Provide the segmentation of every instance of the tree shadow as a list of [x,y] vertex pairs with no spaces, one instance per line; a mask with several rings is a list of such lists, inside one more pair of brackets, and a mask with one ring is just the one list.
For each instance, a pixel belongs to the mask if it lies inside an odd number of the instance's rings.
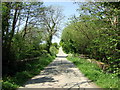
[[74,73],[76,72],[72,69],[77,67],[72,63],[68,61],[64,60],[63,61],[61,60],[57,60],[52,63],[48,65],[49,66],[44,69],[44,72],[41,73],[41,75],[51,75],[49,74],[54,75],[61,75],[63,73]]
[[26,82],[26,84],[24,86],[28,84],[33,84],[40,83],[51,82],[55,82],[57,81],[53,79],[55,78],[44,76],[46,77],[42,77],[29,80],[31,81]]
[[61,56],[57,59],[56,57],[56,60],[50,64],[41,72],[39,76],[41,77],[33,79],[32,79],[27,82],[24,86],[28,84],[42,83],[49,82],[56,82],[56,80],[53,80],[55,79],[49,76],[60,75],[62,75],[60,74],[67,73],[65,74],[70,73],[75,73],[75,70],[72,68],[76,68],[76,67],[73,63],[66,60],[59,59],[61,58],[65,58],[65,56]]
[[79,86],[85,83],[91,83],[93,81],[91,80],[86,80],[88,81],[84,81],[79,83],[74,84],[73,86],[68,89],[68,90],[72,90],[70,89],[77,85],[80,89],[81,86]]
[[69,68],[72,68],[76,66],[72,63],[67,61],[59,60],[57,60],[55,61],[47,66],[50,66],[48,67],[58,66],[65,65]]

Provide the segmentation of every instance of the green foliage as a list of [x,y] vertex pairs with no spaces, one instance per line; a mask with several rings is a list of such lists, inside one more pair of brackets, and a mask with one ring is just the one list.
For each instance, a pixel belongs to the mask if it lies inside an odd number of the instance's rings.
[[59,47],[57,43],[52,43],[51,48],[50,46],[50,51],[51,55],[56,56],[56,55],[58,52]]
[[51,45],[50,50],[51,54],[54,56],[58,53],[58,49],[56,47],[52,46]]
[[[8,74],[8,72],[12,74],[12,72],[15,72],[15,68],[11,67],[16,65],[13,65],[18,61],[23,59],[37,57],[41,55],[40,43],[44,40],[42,40],[43,33],[39,26],[34,26],[39,22],[38,17],[42,17],[41,13],[44,12],[44,8],[45,8],[42,4],[44,3],[40,2],[7,2],[3,2],[2,5],[2,40],[2,45],[3,55],[2,53],[3,59],[3,65],[4,67],[3,74]],[[26,23],[22,30],[19,30],[22,24],[23,24]],[[34,19],[34,20],[31,19],[35,18]]]
[[54,58],[54,57],[49,55],[50,54],[45,55],[36,60],[30,61],[32,62],[27,62],[24,66],[22,65],[19,67],[24,68],[22,71],[18,72],[13,76],[7,76],[5,77],[6,76],[3,77],[2,88],[4,90],[16,90],[18,87],[23,85],[27,80],[36,75],[40,73],[40,71],[44,69],[44,67],[48,65]]
[[[48,8],[48,7],[43,6],[43,2],[3,2],[2,5],[2,38],[3,62],[3,80],[4,80],[3,84],[3,88],[6,90],[12,90],[21,85],[23,85],[24,82],[33,76],[37,74],[47,65],[51,62],[57,53],[58,46],[55,42],[52,46],[51,45],[52,37],[56,34],[57,30],[58,23],[61,19],[60,20],[61,17],[56,15],[60,15],[61,11],[59,11],[51,7]],[[51,48],[51,52],[53,56],[49,55],[47,51],[48,51],[46,46],[50,46],[51,46]],[[51,42],[46,44],[43,44],[46,40],[47,42],[46,38],[47,38],[51,39],[47,41]],[[40,60],[36,59],[34,59],[38,57],[40,57]],[[52,20],[55,18],[56,22]],[[56,25],[51,26],[53,23]],[[49,29],[48,25],[52,27],[50,27]],[[45,17],[49,18],[50,19],[45,19],[47,18]],[[23,26],[22,28],[21,30],[21,26]],[[50,12],[51,14],[47,13]],[[47,20],[49,21],[46,22],[46,20]],[[52,10],[53,12],[50,11]],[[49,22],[50,20],[50,23],[47,22]],[[51,37],[46,37],[49,36]],[[9,75],[9,79],[8,77]]]
[[[36,57],[41,55],[42,49],[41,50],[39,45],[40,41],[40,39],[42,38],[38,37],[34,40],[34,39],[30,37],[29,38],[26,34],[27,38],[23,38],[21,34],[20,33],[16,33],[18,34],[15,34],[13,38],[12,48],[11,51],[12,49],[11,53],[12,51],[15,55],[14,56],[15,60],[23,60],[21,59]],[[31,41],[29,41],[30,38]],[[37,40],[39,39],[39,42]]]
[[[14,80],[16,83],[16,84],[20,84],[19,85],[23,83],[24,81],[29,80],[27,79],[32,77],[32,75],[27,71],[23,71],[21,72],[17,72]],[[16,80],[15,81],[15,79],[16,79]]]
[[69,55],[68,59],[74,63],[81,71],[84,75],[94,82],[99,86],[102,88],[118,88],[119,80],[119,79],[116,74],[103,73],[101,69],[95,64],[89,62],[85,59],[81,59],[77,57],[72,57],[74,56],[70,57]]
[[2,89],[5,90],[9,90],[7,89],[12,90],[16,90],[16,89],[18,86],[11,83],[8,81],[6,81],[2,83]]
[[57,49],[59,49],[59,47],[58,43],[52,43],[52,47],[53,46]]
[[[78,17],[72,17],[70,23],[64,29],[62,33],[61,41],[60,44],[63,48],[63,50],[67,53],[72,53],[85,54],[89,55],[90,58],[94,58],[97,60],[101,61],[110,65],[108,72],[115,73],[119,75],[119,71],[118,69],[120,65],[119,63],[120,53],[120,45],[119,38],[120,40],[119,33],[119,26],[120,28],[119,21],[119,16],[118,11],[119,13],[119,8],[113,8],[117,6],[119,4],[113,3],[96,3],[92,2],[90,3],[81,3],[81,6],[79,10],[80,16]],[[110,9],[107,13],[106,9]],[[117,20],[117,24],[116,25],[115,20]],[[114,12],[114,14],[112,13],[110,12]]]

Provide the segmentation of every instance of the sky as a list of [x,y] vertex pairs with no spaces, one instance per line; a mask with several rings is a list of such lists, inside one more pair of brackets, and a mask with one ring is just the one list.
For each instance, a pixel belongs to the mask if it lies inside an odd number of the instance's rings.
[[[63,10],[63,14],[65,17],[63,21],[62,28],[61,28],[62,30],[65,26],[65,23],[69,20],[67,19],[74,15],[77,15],[78,17],[78,12],[75,10],[78,9],[78,5],[77,4],[73,4],[73,2],[44,2],[44,5],[47,6],[51,5],[56,6],[60,6]],[[59,38],[54,36],[52,42],[54,43],[55,42],[59,43],[60,39],[60,36]]]

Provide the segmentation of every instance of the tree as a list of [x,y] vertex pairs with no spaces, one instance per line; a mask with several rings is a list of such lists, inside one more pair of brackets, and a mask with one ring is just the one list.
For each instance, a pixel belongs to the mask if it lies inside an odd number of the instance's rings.
[[28,2],[24,4],[24,8],[22,12],[21,11],[21,16],[23,19],[21,20],[25,22],[24,28],[23,39],[27,33],[27,29],[28,25],[32,25],[34,27],[39,27],[41,22],[41,20],[44,10],[45,7],[44,7],[42,2]]
[[[10,61],[11,52],[10,54],[11,47],[12,39],[14,35],[17,21],[20,14],[19,12],[21,9],[21,7],[22,3],[16,2],[5,2],[7,3],[2,3],[3,7],[2,5],[2,14],[3,12],[2,17],[2,21],[3,19],[2,26],[2,31],[3,29],[2,34],[2,40],[3,38],[2,44],[3,58],[3,66],[9,67],[8,66],[8,65]],[[6,68],[6,72],[7,70],[9,68]]]
[[[31,3],[23,2],[3,2],[2,5],[2,47],[3,55],[2,53],[3,61],[3,66],[4,72],[7,73],[9,68],[8,68],[11,62],[12,64],[16,59],[16,57],[15,57],[17,53],[16,52],[15,50],[14,52],[14,48],[17,48],[14,45],[14,44],[16,42],[20,43],[25,40],[25,35],[30,31],[26,31],[29,30],[28,27],[30,25],[32,25],[32,27],[38,27],[38,24],[40,27],[40,22],[41,18],[40,18],[44,10],[44,6],[42,4],[44,3],[40,2],[39,3],[35,2],[29,2]],[[24,30],[22,31],[21,29],[21,31],[19,30],[22,24],[22,27],[25,23]],[[20,39],[19,41],[18,39],[18,41],[14,39],[17,38]],[[22,47],[20,46],[18,47],[20,47],[19,51],[20,51]],[[22,32],[24,33],[19,33],[19,32],[23,31]],[[35,30],[34,28],[33,31]],[[16,41],[14,42],[14,41],[14,40]]]
[[74,16],[71,20],[70,23],[63,31],[61,39],[61,43],[63,47],[64,51],[66,48],[68,53],[70,52],[75,53],[77,50],[77,53],[81,54],[88,54],[90,58],[94,58],[107,64],[109,64],[110,68],[107,70],[110,72],[115,72],[117,75],[119,70],[118,71],[119,64],[116,64],[120,61],[119,57],[120,59],[119,53],[120,49],[118,48],[120,44],[119,39],[119,18],[119,6],[118,8],[119,3],[113,3],[107,2],[109,3],[101,2],[92,2],[88,3],[80,3],[80,7],[78,10],[80,15],[79,16],[79,17]]
[[48,6],[50,7],[47,7],[43,15],[42,19],[43,23],[42,21],[42,27],[44,30],[45,35],[46,37],[45,36],[47,44],[46,43],[47,46],[47,50],[49,54],[50,52],[50,47],[52,43],[52,39],[54,34],[55,36],[60,29],[61,19],[62,21],[63,17],[61,9],[58,7]]

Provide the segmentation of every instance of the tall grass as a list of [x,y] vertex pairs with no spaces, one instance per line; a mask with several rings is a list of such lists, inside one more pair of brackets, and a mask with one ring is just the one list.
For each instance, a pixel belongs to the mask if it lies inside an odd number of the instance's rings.
[[48,55],[43,55],[45,56],[41,56],[39,59],[28,62],[20,68],[24,68],[24,70],[20,72],[18,72],[13,76],[3,76],[2,89],[3,90],[16,90],[18,87],[23,85],[27,80],[36,75],[40,73],[40,71],[44,69],[44,67],[48,65],[52,60],[53,62],[53,60],[55,57]]
[[103,71],[95,64],[89,62],[85,59],[83,59],[76,57],[69,56],[68,59],[69,60],[73,62],[79,69],[84,75],[94,82],[99,86],[102,88],[118,88],[119,84],[119,78],[114,74],[101,72]]

